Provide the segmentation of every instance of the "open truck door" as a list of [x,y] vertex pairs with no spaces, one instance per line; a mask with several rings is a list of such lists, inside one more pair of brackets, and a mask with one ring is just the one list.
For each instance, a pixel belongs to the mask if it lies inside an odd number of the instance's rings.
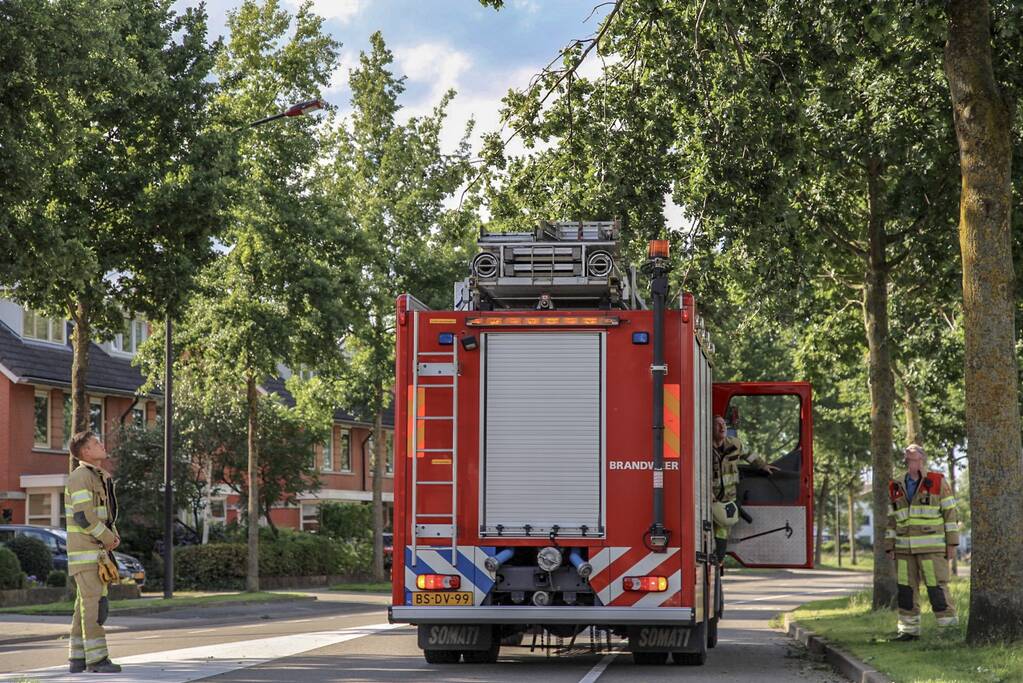
[[780,469],[769,477],[755,467],[740,466],[740,480],[737,490],[738,502],[749,516],[732,527],[728,542],[728,552],[746,567],[812,568],[813,514],[813,459],[811,386],[802,382],[738,382],[713,384],[713,413],[725,417],[729,435],[737,436],[747,451],[758,455]]

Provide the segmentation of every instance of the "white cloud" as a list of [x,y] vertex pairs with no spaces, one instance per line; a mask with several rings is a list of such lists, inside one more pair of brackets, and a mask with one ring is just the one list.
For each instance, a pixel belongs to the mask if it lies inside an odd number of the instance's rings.
[[[346,23],[360,13],[369,4],[364,0],[312,0],[312,9],[314,13],[328,20],[336,20],[342,23]],[[287,3],[296,9],[302,4],[302,0],[287,0]]]
[[394,48],[398,73],[404,74],[410,83],[423,83],[431,86],[431,99],[436,99],[450,88],[459,89],[460,78],[472,65],[472,58],[465,52],[459,51],[446,43],[438,42],[425,42],[409,46],[398,46]]

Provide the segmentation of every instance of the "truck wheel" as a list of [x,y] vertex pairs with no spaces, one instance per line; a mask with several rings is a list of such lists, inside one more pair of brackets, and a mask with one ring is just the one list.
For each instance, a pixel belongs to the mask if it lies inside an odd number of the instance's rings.
[[718,639],[718,620],[717,617],[710,619],[708,627],[707,638],[707,648],[713,648],[716,646]]
[[459,651],[451,650],[423,650],[424,657],[427,663],[432,664],[452,664],[458,662],[461,654]]
[[666,652],[633,652],[632,654],[634,663],[637,665],[662,665],[666,663],[668,655]]
[[477,664],[492,663],[497,662],[501,642],[496,639],[488,650],[463,651],[462,656],[465,663]]

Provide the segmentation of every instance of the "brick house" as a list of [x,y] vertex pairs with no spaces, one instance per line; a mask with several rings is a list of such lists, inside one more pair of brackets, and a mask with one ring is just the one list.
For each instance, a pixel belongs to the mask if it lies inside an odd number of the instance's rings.
[[[67,440],[70,435],[70,384],[72,355],[69,339],[70,327],[66,321],[45,318],[11,300],[0,298],[0,523],[25,523],[46,526],[64,526],[62,495],[67,476]],[[105,438],[115,434],[121,424],[143,420],[153,425],[163,405],[159,395],[138,396],[144,378],[130,363],[136,349],[149,335],[149,325],[143,320],[126,318],[124,330],[108,342],[91,345],[87,385],[91,428]],[[343,410],[336,411],[332,440],[316,449],[316,466],[320,469],[321,491],[301,496],[299,506],[274,508],[270,515],[277,526],[310,529],[316,526],[316,506],[324,500],[356,502],[372,500],[370,457],[372,425],[361,422]],[[229,521],[238,517],[237,497],[221,491],[211,500],[211,521]],[[280,394],[285,402],[293,402],[283,383],[289,372],[282,367],[282,377],[267,382],[260,390]],[[389,445],[388,470],[393,473],[393,418],[389,413],[385,419]],[[392,480],[388,474],[384,497],[390,518]]]

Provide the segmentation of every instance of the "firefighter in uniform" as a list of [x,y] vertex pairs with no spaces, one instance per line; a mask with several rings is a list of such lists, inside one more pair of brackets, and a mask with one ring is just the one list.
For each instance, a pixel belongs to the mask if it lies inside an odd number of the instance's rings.
[[106,553],[119,545],[120,539],[115,526],[117,507],[112,480],[100,466],[108,457],[103,445],[91,430],[74,434],[69,445],[71,453],[81,464],[69,475],[65,495],[67,504],[66,515],[68,538],[68,572],[75,580],[77,592],[69,642],[70,672],[118,673],[122,668],[110,661],[103,626],[108,614],[107,583],[101,577],[100,562],[108,559]]
[[956,505],[950,487],[941,473],[924,470],[925,453],[921,446],[912,443],[905,450],[904,454],[907,471],[889,483],[890,504],[885,541],[886,554],[895,560],[897,572],[898,634],[893,640],[900,641],[918,640],[921,631],[920,612],[918,597],[919,582],[922,577],[939,627],[958,625],[958,618],[948,590],[949,570],[948,561],[953,558],[959,539]]
[[739,520],[739,511],[737,499],[737,485],[740,479],[739,470],[740,462],[759,468],[769,475],[778,470],[776,466],[770,465],[760,456],[746,451],[738,438],[727,435],[726,424],[723,416],[715,415],[713,430],[713,461],[712,478],[713,496],[712,511],[714,519],[715,555],[719,563],[723,562],[727,548],[727,540],[730,529]]

